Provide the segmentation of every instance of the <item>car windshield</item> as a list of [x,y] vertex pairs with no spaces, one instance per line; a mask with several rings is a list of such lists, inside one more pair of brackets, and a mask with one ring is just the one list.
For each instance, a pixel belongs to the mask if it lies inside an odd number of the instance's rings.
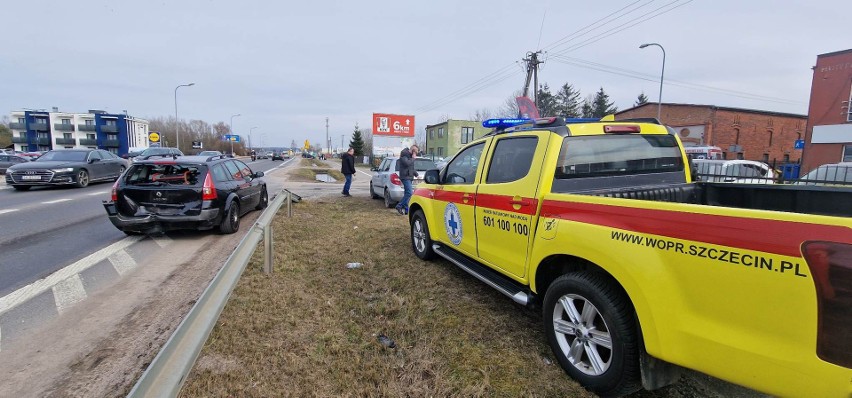
[[199,153],[199,156],[213,156],[218,155],[221,153],[217,151],[204,151]]
[[201,183],[199,177],[206,168],[200,165],[162,164],[145,164],[134,166],[127,172],[125,182],[128,185],[152,185],[156,186],[165,185],[184,185],[195,186]]
[[437,168],[436,164],[432,160],[417,158],[419,159],[415,159],[414,168],[418,171],[425,171]]
[[53,161],[73,161],[82,162],[86,161],[87,156],[88,152],[82,151],[49,151],[35,160],[36,162]]

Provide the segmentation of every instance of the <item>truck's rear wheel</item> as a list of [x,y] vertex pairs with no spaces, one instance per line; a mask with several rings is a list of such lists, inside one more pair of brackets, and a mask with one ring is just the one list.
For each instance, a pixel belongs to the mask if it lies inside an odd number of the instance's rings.
[[416,210],[412,215],[410,223],[411,229],[412,249],[418,257],[423,260],[430,260],[434,257],[434,253],[427,223],[424,214],[422,210]]
[[624,293],[602,275],[582,272],[565,275],[555,280],[546,291],[543,310],[543,320],[548,341],[561,366],[571,377],[590,390],[602,396],[621,396],[640,389],[639,344],[632,306]]

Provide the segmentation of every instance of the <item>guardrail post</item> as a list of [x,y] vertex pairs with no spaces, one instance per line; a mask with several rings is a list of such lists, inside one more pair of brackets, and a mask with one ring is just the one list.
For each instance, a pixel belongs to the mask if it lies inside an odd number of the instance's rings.
[[264,273],[268,275],[272,273],[273,264],[272,263],[272,257],[273,253],[272,246],[272,227],[271,223],[265,227],[263,231],[264,249]]
[[292,193],[289,191],[287,191],[287,207],[288,217],[292,217]]

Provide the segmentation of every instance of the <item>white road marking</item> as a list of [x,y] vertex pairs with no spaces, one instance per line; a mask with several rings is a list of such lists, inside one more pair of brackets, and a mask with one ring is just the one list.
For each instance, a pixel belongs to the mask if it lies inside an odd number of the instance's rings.
[[108,191],[103,191],[99,192],[95,192],[87,194],[87,196],[92,196],[108,194],[110,192]]
[[47,290],[62,281],[85,270],[99,262],[107,258],[116,252],[124,249],[142,239],[142,236],[130,236],[112,244],[50,275],[31,284],[21,288],[10,294],[0,298],[0,314],[2,314],[18,305],[27,301]]
[[64,199],[59,199],[50,201],[40,202],[43,204],[53,204],[63,202],[70,201],[73,199],[67,198],[62,198]]
[[135,260],[124,250],[121,250],[111,255],[108,259],[113,266],[116,271],[119,275],[123,275],[134,268],[137,264]]
[[61,313],[70,308],[77,303],[84,300],[87,296],[86,292],[79,274],[75,274],[53,286],[53,291],[58,312]]
[[6,209],[4,210],[0,210],[0,214],[2,214],[14,212],[20,210],[18,209]]

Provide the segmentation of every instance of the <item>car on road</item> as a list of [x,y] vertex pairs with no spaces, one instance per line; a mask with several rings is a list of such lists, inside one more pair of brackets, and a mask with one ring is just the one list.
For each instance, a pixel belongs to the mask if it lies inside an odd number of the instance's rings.
[[176,148],[162,147],[152,147],[146,149],[136,157],[135,156],[134,161],[146,160],[151,157],[158,156],[185,156],[180,150]]
[[222,155],[222,152],[218,151],[214,151],[212,150],[210,151],[202,151],[197,154],[197,156],[217,156]]
[[[403,197],[404,191],[401,181],[398,174],[396,165],[398,161],[399,157],[388,157],[383,160],[379,166],[371,169],[374,173],[371,179],[370,186],[371,197],[375,199],[384,199],[385,206],[390,208],[397,204]],[[414,185],[422,181],[425,171],[438,168],[432,160],[425,158],[415,158],[414,166],[419,175],[413,181]]]
[[26,158],[17,155],[9,154],[0,154],[0,173],[5,173],[6,169],[11,166],[16,164],[29,162],[30,160]]
[[272,153],[271,158],[272,161],[279,160],[284,160],[284,156],[281,151],[276,151]]
[[17,190],[24,191],[34,186],[69,185],[75,185],[79,187],[86,187],[92,182],[117,179],[128,167],[128,162],[114,154],[104,150],[82,149],[62,149],[49,151],[37,159],[31,162],[21,163],[11,166],[5,171],[6,184],[11,186]]
[[799,180],[794,183],[797,185],[823,185],[852,186],[852,162],[842,162],[840,163],[822,165],[803,176]]
[[222,155],[210,157],[188,156],[173,158],[153,158],[135,162],[113,186],[111,199],[103,203],[108,216],[115,227],[129,235],[138,234],[160,234],[170,230],[185,229],[207,230],[217,228],[221,232],[227,234],[236,232],[239,228],[241,216],[254,209],[261,210],[267,206],[269,201],[266,183],[261,178],[265,174],[261,171],[254,171],[242,161]]

